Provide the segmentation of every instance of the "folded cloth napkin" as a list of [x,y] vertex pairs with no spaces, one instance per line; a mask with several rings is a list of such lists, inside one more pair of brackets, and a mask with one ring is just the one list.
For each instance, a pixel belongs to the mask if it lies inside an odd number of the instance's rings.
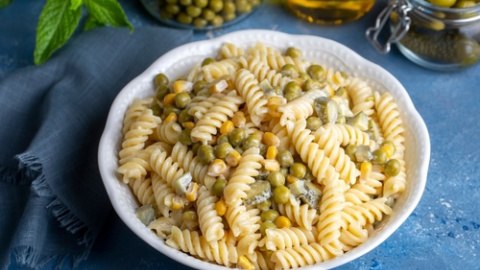
[[39,267],[54,258],[60,264],[66,260],[71,261],[74,265],[85,259],[112,208],[101,180],[97,164],[97,148],[110,106],[117,93],[132,79],[139,74],[161,55],[171,49],[192,39],[192,31],[153,27],[137,27],[132,34],[126,29],[104,27],[80,34],[43,65],[24,68],[6,76],[0,83],[0,267],[7,268],[13,258],[20,264],[32,267]]

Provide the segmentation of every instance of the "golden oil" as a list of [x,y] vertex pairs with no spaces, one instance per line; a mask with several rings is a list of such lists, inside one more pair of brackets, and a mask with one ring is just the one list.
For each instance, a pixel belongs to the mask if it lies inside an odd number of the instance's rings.
[[287,5],[290,10],[299,17],[312,23],[325,24],[340,24],[353,21],[360,18],[370,10],[374,4],[376,0],[287,0]]

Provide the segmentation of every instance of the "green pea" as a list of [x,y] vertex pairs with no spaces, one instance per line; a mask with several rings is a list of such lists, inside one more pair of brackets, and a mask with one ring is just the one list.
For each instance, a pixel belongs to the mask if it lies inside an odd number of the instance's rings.
[[401,163],[396,159],[391,159],[387,161],[384,166],[384,171],[387,176],[395,176],[399,174],[401,170]]
[[164,84],[160,84],[156,89],[156,97],[158,101],[162,102],[164,98],[169,92],[168,86]]
[[169,83],[169,80],[167,76],[165,74],[161,73],[160,73],[156,75],[154,79],[155,86],[166,85],[170,84]]
[[290,198],[290,190],[285,186],[277,186],[279,187],[275,187],[273,191],[273,197],[274,201],[278,204],[283,204],[288,202]]
[[323,123],[322,123],[321,119],[315,116],[310,116],[312,117],[307,118],[307,129],[309,129],[313,131],[315,131],[322,126]]
[[381,147],[391,147],[392,153],[392,154],[395,153],[396,149],[395,143],[392,141],[390,140],[386,140],[382,142]]
[[224,22],[223,18],[219,15],[217,15],[211,20],[211,24],[216,27],[220,27],[223,23]]
[[175,15],[179,13],[181,9],[179,5],[173,4],[169,4],[165,6],[165,10],[169,13]]
[[236,7],[235,3],[228,1],[227,0],[224,4],[224,6],[223,10],[224,14],[233,13],[237,12],[236,11]]
[[175,103],[178,108],[183,108],[188,104],[191,102],[191,98],[189,94],[190,93],[185,92],[181,92],[175,95]]
[[222,178],[218,178],[214,183],[212,187],[212,193],[217,196],[221,197],[223,194],[224,189],[227,184],[227,180],[226,180]]
[[269,209],[269,210],[262,212],[260,215],[262,221],[275,221],[275,220],[279,215],[278,211],[277,211],[273,209]]
[[201,145],[198,150],[197,155],[198,157],[200,162],[205,165],[210,163],[211,161],[215,159],[215,156],[213,147],[209,145]]
[[210,0],[209,7],[210,9],[216,13],[220,12],[223,8],[224,4],[223,0]]
[[288,82],[284,89],[284,95],[288,102],[300,96],[302,89],[300,85],[295,81]]
[[229,143],[229,138],[228,134],[224,134],[220,135],[217,139],[217,145],[219,145],[223,143]]
[[193,20],[193,18],[187,14],[183,12],[180,12],[177,16],[177,20],[179,23],[186,24],[191,24]]
[[314,64],[314,65],[309,66],[307,69],[307,73],[309,74],[312,79],[319,80],[323,79],[325,75],[325,71],[323,67],[319,65]]
[[246,133],[244,129],[240,128],[235,128],[229,135],[229,140],[230,142],[234,147],[242,145],[243,140],[246,138]]
[[174,113],[178,115],[181,112],[180,109],[172,105],[169,105],[165,107],[163,111],[163,116],[167,117],[170,113]]
[[204,8],[202,12],[202,16],[205,20],[209,21],[212,21],[215,17],[215,12],[210,9],[206,8],[205,9]]
[[242,14],[246,14],[251,13],[252,9],[252,5],[245,0],[237,0],[237,11]]
[[294,160],[293,156],[288,150],[284,149],[278,152],[277,157],[276,157],[278,162],[279,162],[282,167],[289,167],[294,164]]
[[323,87],[322,83],[321,83],[317,80],[316,80],[309,78],[304,83],[303,88],[305,91],[309,91],[318,89],[322,89]]
[[162,110],[160,106],[156,103],[155,103],[149,108],[151,109],[153,114],[157,116],[161,116],[162,112]]
[[198,154],[198,150],[202,144],[201,142],[196,142],[198,143],[194,143],[192,146],[192,151],[194,155],[197,155]]
[[193,20],[193,24],[197,29],[201,29],[205,27],[208,23],[209,22],[203,18],[198,17]]
[[203,80],[199,80],[195,82],[193,86],[193,90],[195,94],[198,94],[201,90],[205,89],[205,88],[207,84],[207,82]]
[[293,47],[289,47],[288,49],[287,47],[286,55],[291,57],[293,58],[297,58],[302,56],[302,51],[300,49]]
[[300,72],[298,76],[299,76],[299,78],[305,82],[306,81],[310,79],[311,79],[309,75],[305,72]]
[[191,130],[190,128],[186,128],[180,133],[179,138],[179,142],[183,144],[183,145],[190,146],[193,144],[190,134],[191,134]]
[[229,144],[231,143],[225,142],[216,145],[214,149],[214,153],[217,158],[223,159],[227,157],[227,156],[233,149],[232,145]]
[[270,209],[271,205],[271,201],[272,200],[268,199],[266,200],[265,200],[261,202],[256,205],[259,210],[262,211],[268,211]]
[[217,61],[215,59],[211,57],[208,57],[204,59],[201,64],[202,67],[215,62]]
[[295,65],[291,64],[285,64],[281,69],[280,71],[282,75],[292,77],[298,77],[299,73],[298,70]]
[[184,124],[182,123],[193,121],[193,117],[187,112],[189,111],[185,109],[181,111],[178,116],[178,121],[180,124]]
[[348,93],[346,89],[347,88],[341,87],[340,87],[335,91],[335,95],[337,96],[341,96],[340,97],[348,99]]
[[257,137],[259,136],[253,135],[249,135],[243,142],[242,147],[244,151],[252,147],[259,147],[261,143],[261,139]]
[[283,172],[277,171],[273,171],[268,175],[267,179],[270,183],[272,187],[274,187],[281,186],[285,184],[285,175],[281,173]]
[[194,18],[200,16],[202,12],[202,9],[199,7],[193,5],[186,7],[186,11],[188,15]]
[[198,7],[203,8],[207,6],[209,2],[208,0],[194,0],[194,4]]
[[380,149],[378,149],[372,152],[372,163],[377,164],[381,164],[379,165],[385,164],[388,158],[386,152]]
[[223,17],[224,21],[231,21],[235,19],[236,18],[236,14],[234,13],[223,13]]
[[263,221],[260,227],[260,232],[262,236],[265,236],[266,234],[266,230],[270,229],[274,229],[278,227],[273,223],[275,222],[269,221],[265,221],[264,223]]
[[180,4],[184,6],[188,6],[192,5],[192,0],[178,0]]
[[290,174],[295,177],[299,179],[303,179],[305,177],[307,169],[305,165],[302,163],[297,162],[290,166]]

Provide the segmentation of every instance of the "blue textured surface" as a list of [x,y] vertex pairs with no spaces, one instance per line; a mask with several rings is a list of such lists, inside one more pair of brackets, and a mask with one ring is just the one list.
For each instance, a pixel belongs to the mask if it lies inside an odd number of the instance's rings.
[[[327,26],[311,25],[297,19],[282,7],[268,2],[246,20],[227,29],[196,33],[195,40],[202,40],[236,30],[253,28],[279,30],[287,33],[315,35],[335,40],[349,47],[367,59],[380,65],[397,77],[409,93],[417,109],[425,121],[430,134],[431,144],[431,159],[426,189],[419,205],[397,232],[370,253],[340,268],[344,270],[351,269],[480,269],[480,212],[478,205],[480,198],[480,123],[480,65],[455,72],[435,72],[417,66],[402,56],[395,47],[388,55],[378,54],[365,38],[364,31],[374,24],[374,19],[387,2],[379,1],[365,17],[353,23],[340,26]],[[79,265],[77,269],[189,269],[162,255],[135,236],[113,212],[100,237],[97,241],[88,259]],[[13,4],[0,11],[0,79],[14,70],[32,64],[36,23],[44,1],[15,0]],[[158,25],[143,8],[139,1],[121,1],[131,22],[136,26]],[[10,269],[25,269],[17,265],[12,265]],[[54,266],[48,263],[43,269],[49,269]]]

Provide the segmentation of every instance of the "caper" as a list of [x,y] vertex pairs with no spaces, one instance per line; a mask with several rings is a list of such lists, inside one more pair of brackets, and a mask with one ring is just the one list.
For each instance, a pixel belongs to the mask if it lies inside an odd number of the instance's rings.
[[194,5],[193,5],[186,7],[186,11],[188,15],[194,18],[200,16],[202,12],[202,10],[201,8]]
[[277,211],[273,209],[269,209],[269,210],[262,212],[260,215],[262,221],[275,221],[275,220],[279,215],[278,211]]
[[290,174],[295,177],[299,179],[303,179],[305,177],[306,171],[306,166],[302,163],[297,162],[290,166]]
[[322,122],[319,117],[314,116],[310,116],[312,117],[307,118],[307,129],[309,129],[313,131],[315,131],[322,126],[323,123]]
[[193,18],[187,14],[183,12],[180,12],[177,16],[177,20],[179,23],[186,24],[191,24],[193,20]]
[[259,147],[260,143],[261,145],[261,140],[258,136],[251,134],[253,135],[248,136],[243,142],[242,146],[243,150],[246,150],[252,147]]
[[210,163],[211,161],[215,159],[215,156],[213,147],[209,145],[201,145],[198,150],[197,155],[198,157],[200,162],[205,165]]
[[215,59],[211,57],[208,57],[206,58],[202,61],[201,66],[205,66],[212,63],[216,62],[216,60]]
[[298,70],[295,65],[291,64],[287,64],[283,65],[280,71],[282,75],[292,77],[298,77],[299,73]]
[[216,157],[222,159],[226,158],[229,153],[233,150],[232,145],[229,144],[231,143],[225,142],[216,145],[214,149],[214,153]]
[[184,145],[189,146],[193,144],[193,143],[190,136],[191,132],[191,130],[190,128],[186,128],[180,133],[179,138],[179,142],[183,144]]
[[372,152],[372,163],[377,164],[381,164],[379,165],[385,164],[388,158],[386,152],[380,149],[378,149]]
[[201,29],[205,27],[208,23],[209,22],[203,18],[198,17],[193,20],[193,24],[197,29]]
[[288,202],[290,198],[290,190],[285,186],[278,186],[277,188],[276,186],[273,192],[273,197],[274,201],[278,204],[283,204]]
[[284,149],[279,151],[276,158],[282,167],[289,167],[294,163],[294,159],[293,156],[288,150]]
[[235,19],[236,18],[236,14],[234,13],[223,13],[223,17],[224,21],[231,21]]
[[265,221],[264,223],[263,221],[260,227],[260,232],[262,236],[265,236],[266,234],[266,230],[269,229],[274,229],[278,227],[271,221]]
[[223,0],[210,0],[209,7],[211,10],[217,13],[222,10],[224,5]]
[[313,64],[307,68],[307,72],[310,76],[312,78],[316,80],[320,80],[324,78],[325,72],[324,68],[323,67],[319,65]]
[[302,51],[300,49],[293,47],[289,47],[286,52],[286,55],[291,57],[294,58],[301,57],[302,55]]
[[274,187],[281,186],[285,184],[285,175],[281,173],[283,172],[277,171],[273,171],[268,175],[267,179],[270,183],[272,187]]
[[163,116],[167,117],[170,113],[174,113],[178,115],[180,113],[180,109],[172,105],[169,105],[165,107],[163,111]]
[[234,147],[239,146],[241,145],[243,141],[246,137],[246,133],[244,129],[240,128],[235,128],[229,135],[229,140],[230,142]]
[[235,3],[228,1],[227,0],[224,4],[223,10],[224,14],[233,13],[237,12],[236,11],[236,7]]
[[387,176],[395,176],[399,174],[401,170],[401,163],[396,159],[391,159],[387,161],[384,166],[384,171]]
[[227,184],[227,180],[222,178],[218,178],[214,183],[212,187],[212,193],[217,196],[221,197],[223,194],[224,189]]
[[179,5],[173,4],[169,4],[165,6],[165,10],[169,13],[174,15],[179,13],[181,9]]
[[161,73],[160,73],[156,75],[154,79],[155,86],[166,85],[170,84],[169,83],[169,80],[167,76],[165,74]]
[[209,2],[208,0],[194,0],[194,4],[198,7],[203,8],[207,6]]

